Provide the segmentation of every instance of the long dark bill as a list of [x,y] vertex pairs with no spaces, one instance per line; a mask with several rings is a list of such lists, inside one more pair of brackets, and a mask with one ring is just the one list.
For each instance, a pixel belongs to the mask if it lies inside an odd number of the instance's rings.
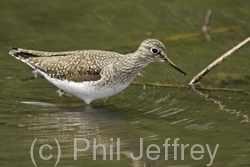
[[169,58],[165,58],[164,61],[166,61],[170,66],[174,68],[180,72],[184,75],[187,75],[184,71],[174,64]]

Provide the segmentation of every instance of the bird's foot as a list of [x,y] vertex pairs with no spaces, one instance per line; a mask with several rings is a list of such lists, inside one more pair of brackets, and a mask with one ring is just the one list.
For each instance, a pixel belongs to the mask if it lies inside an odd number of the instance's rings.
[[71,95],[67,93],[60,89],[57,91],[60,97],[69,97]]

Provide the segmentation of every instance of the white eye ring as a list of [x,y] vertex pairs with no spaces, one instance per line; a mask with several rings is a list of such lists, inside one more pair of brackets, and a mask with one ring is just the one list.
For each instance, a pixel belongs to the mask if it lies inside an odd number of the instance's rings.
[[159,53],[158,49],[154,48],[151,48],[150,51],[154,54],[155,54]]

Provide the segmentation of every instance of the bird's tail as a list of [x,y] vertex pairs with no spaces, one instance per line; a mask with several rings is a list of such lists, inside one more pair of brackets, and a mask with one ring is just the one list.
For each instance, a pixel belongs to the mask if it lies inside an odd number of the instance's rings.
[[28,50],[17,48],[12,47],[10,51],[9,52],[10,55],[19,60],[23,62],[28,65],[34,69],[35,69],[39,68],[34,64],[35,63],[31,61],[30,58],[35,57],[41,57],[37,54],[32,53],[30,50]]

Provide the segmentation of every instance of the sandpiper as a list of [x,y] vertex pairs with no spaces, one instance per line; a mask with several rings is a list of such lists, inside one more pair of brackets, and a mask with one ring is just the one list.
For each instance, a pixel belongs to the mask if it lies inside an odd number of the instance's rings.
[[124,54],[109,51],[91,50],[84,50],[61,52],[46,52],[16,48],[12,48],[9,53],[10,55],[32,67],[35,71],[45,77],[50,82],[60,89],[83,100],[88,104],[97,99],[104,98],[117,94],[126,88],[133,80],[142,68],[153,62],[166,62],[184,75],[186,75],[186,73],[174,64],[167,56],[164,44],[158,40],[154,39],[148,39],[143,41],[139,47],[134,53]]

